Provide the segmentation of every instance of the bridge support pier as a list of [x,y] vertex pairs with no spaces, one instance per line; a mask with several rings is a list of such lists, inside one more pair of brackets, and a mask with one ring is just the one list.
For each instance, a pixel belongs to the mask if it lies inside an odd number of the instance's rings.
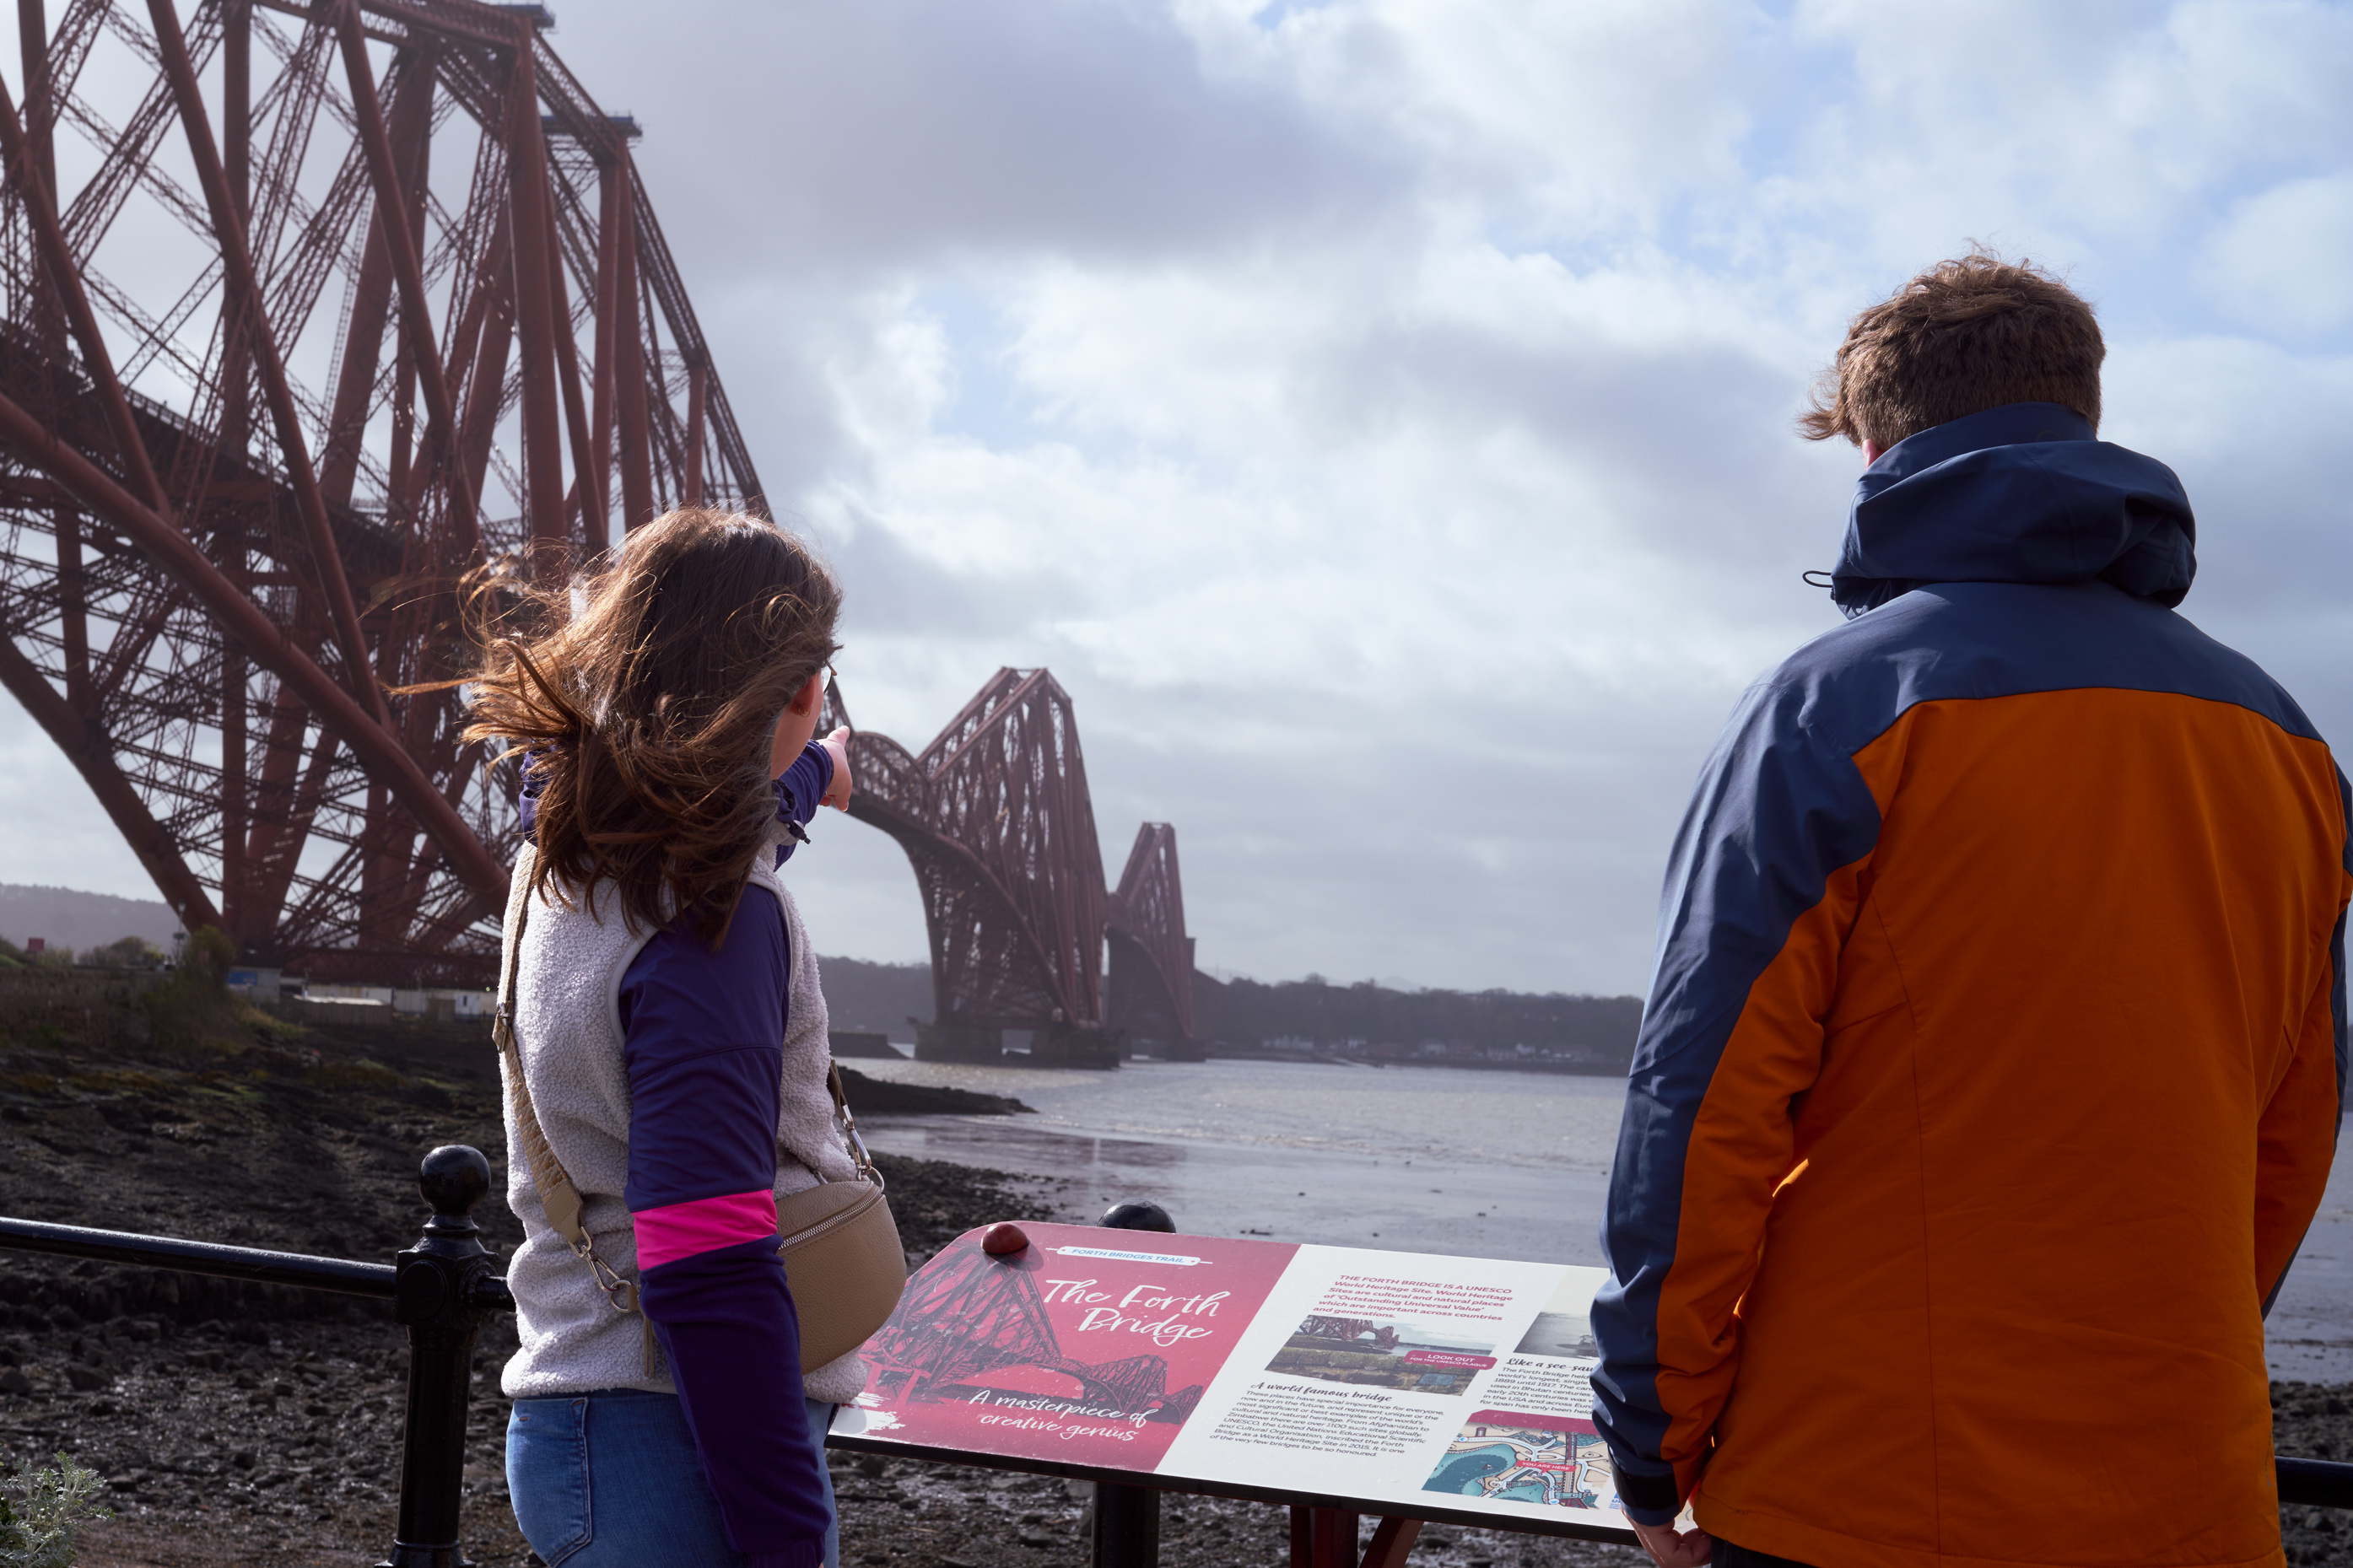
[[1036,1031],[1031,1041],[1031,1065],[1078,1068],[1109,1070],[1120,1068],[1124,1054],[1124,1031],[1114,1029],[1076,1027],[1069,1025],[1052,1025]]
[[1001,1029],[936,1024],[916,1026],[914,1060],[997,1063],[1004,1053]]

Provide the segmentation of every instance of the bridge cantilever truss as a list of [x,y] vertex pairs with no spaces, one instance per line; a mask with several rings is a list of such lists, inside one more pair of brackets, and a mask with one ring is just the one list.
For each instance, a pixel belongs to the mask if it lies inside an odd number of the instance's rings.
[[1175,830],[1171,824],[1142,824],[1119,885],[1108,900],[1105,927],[1109,961],[1110,1026],[1141,1037],[1166,1040],[1189,1040],[1196,1034],[1192,1003],[1193,941],[1186,932]]
[[23,69],[0,119],[0,680],[70,758],[183,921],[222,924],[250,960],[374,979],[483,979],[512,845],[512,811],[458,733],[456,698],[386,694],[463,668],[454,591],[467,570],[533,546],[532,560],[575,559],[680,501],[765,510],[759,484],[628,150],[636,126],[604,114],[539,37],[543,8],[431,0],[202,0],[185,21],[171,0],[69,0],[52,30],[41,0],[18,0]]
[[[1109,1026],[1153,1038],[1181,1042],[1193,1037],[1191,940],[1187,938],[1174,827],[1144,824],[1118,889],[1107,889],[1071,700],[1048,670],[1001,668],[919,754],[874,731],[852,730],[853,816],[889,833],[907,852],[923,898],[931,943],[936,1022],[975,1029]],[[849,722],[838,689],[830,693],[828,724]]]

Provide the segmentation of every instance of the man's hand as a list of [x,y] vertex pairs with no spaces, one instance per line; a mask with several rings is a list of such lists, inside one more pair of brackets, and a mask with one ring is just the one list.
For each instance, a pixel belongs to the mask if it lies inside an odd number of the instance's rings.
[[1712,1538],[1697,1529],[1685,1532],[1678,1532],[1672,1524],[1651,1525],[1629,1521],[1641,1544],[1660,1568],[1697,1568],[1711,1562],[1714,1545]]
[[833,771],[831,783],[819,804],[846,811],[853,792],[853,784],[848,751],[849,727],[837,728],[820,742],[832,758]]

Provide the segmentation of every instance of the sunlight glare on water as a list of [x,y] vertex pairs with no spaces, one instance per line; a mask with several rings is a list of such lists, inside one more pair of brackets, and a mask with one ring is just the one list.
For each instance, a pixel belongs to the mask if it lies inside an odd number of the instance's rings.
[[1039,1113],[1014,1118],[872,1118],[877,1148],[1063,1178],[1075,1184],[1068,1198],[1080,1207],[1135,1197],[1160,1203],[1185,1230],[1206,1234],[1261,1234],[1299,1241],[1538,1260],[1598,1263],[1597,1221],[1624,1086],[1617,1078],[1430,1068],[1370,1068],[1221,1059],[1203,1064],[1131,1063],[1116,1073],[861,1060],[849,1065],[876,1077],[1017,1097]]

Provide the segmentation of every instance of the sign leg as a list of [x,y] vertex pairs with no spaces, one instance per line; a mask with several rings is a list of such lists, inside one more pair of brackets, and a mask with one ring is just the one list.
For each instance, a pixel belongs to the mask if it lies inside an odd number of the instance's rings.
[[1291,1543],[1291,1568],[1315,1568],[1313,1552],[1314,1532],[1314,1510],[1304,1506],[1293,1505],[1290,1507]]
[[1313,1568],[1356,1568],[1356,1542],[1359,1515],[1352,1511],[1326,1509],[1314,1510],[1314,1540]]
[[1423,1526],[1423,1521],[1396,1517],[1383,1518],[1366,1547],[1360,1568],[1404,1568],[1408,1556]]
[[1156,1489],[1098,1482],[1094,1491],[1092,1557],[1093,1568],[1157,1568],[1160,1507],[1160,1494]]

